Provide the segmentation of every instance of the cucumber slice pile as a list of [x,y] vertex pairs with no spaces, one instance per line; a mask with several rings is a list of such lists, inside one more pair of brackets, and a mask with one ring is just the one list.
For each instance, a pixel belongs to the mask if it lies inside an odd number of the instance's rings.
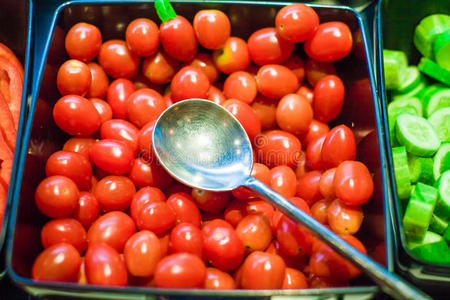
[[408,66],[408,57],[401,51],[384,49],[385,84],[390,102],[387,108],[390,138],[397,195],[403,215],[403,229],[408,247],[413,255],[426,261],[450,265],[450,101],[450,16],[445,14],[436,14],[425,17],[414,30],[413,43],[422,56],[417,66]]

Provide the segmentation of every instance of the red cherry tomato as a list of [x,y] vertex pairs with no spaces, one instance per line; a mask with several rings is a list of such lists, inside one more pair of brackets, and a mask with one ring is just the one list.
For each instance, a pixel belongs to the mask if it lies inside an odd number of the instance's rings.
[[217,80],[219,76],[219,72],[215,66],[214,65],[210,54],[208,53],[201,52],[197,53],[193,60],[183,66],[190,66],[195,67],[199,69],[208,77],[210,84],[214,84]]
[[230,199],[231,193],[229,192],[215,192],[198,189],[194,188],[191,194],[200,209],[207,212],[217,212],[223,210],[228,203]]
[[297,94],[301,96],[307,100],[312,106],[313,103],[313,99],[314,95],[312,90],[307,86],[305,85],[303,85],[299,87],[300,88],[296,91],[296,95]]
[[78,60],[71,59],[62,64],[58,71],[57,76],[57,86],[60,93],[63,96],[71,94],[82,96],[85,96],[89,90],[91,83],[91,73],[89,67],[84,63]]
[[293,93],[297,90],[298,86],[298,81],[297,77],[294,72],[293,72],[285,66],[273,64],[263,65],[258,71],[257,76],[257,81],[258,91],[264,96],[271,98],[280,98],[288,94]]
[[160,24],[160,40],[161,44],[168,55],[175,59],[179,61],[189,61],[193,59],[197,51],[197,43],[195,34],[194,29],[190,23],[182,16],[178,15],[177,17],[166,22]]
[[93,194],[89,192],[80,192],[80,196],[79,198],[78,205],[73,213],[72,217],[79,221],[84,227],[84,228],[88,229],[93,222],[97,219],[100,211],[99,205],[97,200]]
[[276,120],[276,111],[278,102],[274,99],[267,98],[258,94],[252,104],[252,107],[259,119],[261,124],[262,130],[270,130],[275,129],[277,125]]
[[81,223],[76,220],[72,218],[62,218],[60,219],[55,219],[48,222],[44,225],[41,231],[41,241],[44,248],[49,248],[49,247],[59,243],[66,243],[70,244],[75,247],[80,254],[83,254],[87,246],[87,236],[86,232]]
[[142,67],[142,72],[145,77],[151,82],[155,84],[165,84],[169,82],[173,77],[179,68],[178,62],[165,53],[163,50],[159,50],[157,53],[144,59]]
[[180,101],[185,99],[194,98],[199,98],[206,99],[207,95],[210,85],[208,78],[201,70],[195,67],[188,66],[183,68],[177,72],[172,80],[171,84],[172,100],[176,101]]
[[246,202],[245,211],[245,215],[252,214],[258,214],[262,215],[268,219],[270,221],[273,217],[274,211],[274,207],[268,202],[264,200],[261,200],[258,199],[254,200],[250,200]]
[[131,169],[134,153],[131,147],[126,143],[118,140],[112,139],[105,139],[96,142],[90,149],[90,160],[97,166],[103,170],[115,175],[120,175],[125,174]]
[[338,60],[348,55],[352,48],[352,35],[350,30],[346,24],[341,22],[326,22],[319,25],[319,27],[313,36],[309,39],[305,41],[304,48],[307,55],[313,59],[325,62],[330,62]]
[[313,110],[311,106],[307,100],[296,94],[289,94],[284,96],[278,104],[276,112],[276,119],[278,126],[283,130],[295,134],[301,134],[307,132],[310,124],[313,118]]
[[203,246],[203,238],[201,230],[196,226],[192,224],[188,223],[180,223],[173,228],[170,233],[169,240],[169,253],[189,253],[193,254],[197,256],[203,260],[202,248]]
[[314,115],[315,119],[323,122],[327,122],[332,120],[336,118],[341,111],[345,95],[344,85],[340,78],[334,75],[327,75],[318,81],[314,88]]
[[246,201],[244,201],[240,199],[234,199],[229,202],[224,211],[224,220],[226,221],[234,227],[238,226],[237,225],[243,218],[246,214]]
[[301,271],[291,268],[286,268],[285,270],[285,274],[283,282],[281,288],[284,289],[306,289],[308,288],[308,284],[307,280],[305,276]]
[[292,4],[284,7],[277,13],[275,21],[277,31],[283,39],[292,43],[297,43],[302,42],[312,37],[319,27],[319,18],[316,12],[310,7],[303,4]]
[[99,285],[110,285],[125,286],[128,282],[128,276],[126,264],[117,251],[113,248],[103,243],[92,245],[89,246],[85,256],[85,270],[88,283]]
[[107,89],[109,85],[109,80],[106,74],[101,66],[93,62],[91,62],[86,65],[89,67],[91,76],[91,83],[87,93],[85,97],[92,98],[97,98],[104,99],[106,95]]
[[305,200],[309,204],[307,205],[311,205],[322,198],[319,189],[319,182],[323,172],[315,170],[316,171],[311,171],[306,173],[298,179],[297,184],[296,196],[297,196]]
[[213,9],[211,10],[201,10],[198,12],[196,14],[193,21],[193,25],[198,42],[206,49],[217,49],[224,45],[228,38],[230,37],[231,27],[230,21],[227,15],[222,12],[218,10]]
[[284,165],[280,165],[275,167],[270,170],[271,179],[270,184],[271,189],[278,193],[286,198],[290,198],[294,196],[296,192],[296,187],[297,181],[296,176],[293,170],[289,167]]
[[251,60],[258,65],[274,64],[278,64],[284,62],[292,53],[295,47],[295,43],[288,42],[279,35],[276,29],[272,27],[260,29],[251,34],[248,40],[248,49]]
[[236,232],[239,237],[243,243],[247,253],[255,251],[262,251],[266,249],[272,240],[272,229],[268,218],[261,214],[250,214],[245,217],[240,221],[236,227]]
[[140,212],[146,204],[153,202],[158,202],[166,201],[166,198],[163,192],[159,188],[151,187],[147,186],[147,187],[142,188],[135,193],[131,202],[130,209],[130,214],[133,219],[136,223]]
[[71,58],[76,59],[87,62],[91,60],[97,56],[100,50],[102,42],[102,36],[100,30],[95,26],[84,22],[80,22],[75,25],[70,29],[65,38],[65,47],[66,51]]
[[162,97],[159,93],[154,90],[150,89],[140,89],[129,96],[127,102],[127,116],[130,121],[139,128],[141,128],[146,124],[151,121],[156,121],[160,114],[166,109],[166,105]]
[[31,276],[33,280],[57,281],[68,282],[73,282],[77,280],[77,276],[81,265],[81,258],[79,253],[75,247],[67,243],[60,243],[49,247],[39,254],[39,255],[34,262],[31,272]]
[[[252,169],[251,173],[250,175],[255,178],[267,185],[270,185],[271,178],[270,171],[268,167],[262,164],[258,163],[254,163]],[[249,199],[257,197],[257,194],[250,190],[244,187],[239,187],[232,191],[233,196],[240,199]]]
[[60,129],[72,135],[90,135],[96,132],[100,126],[101,122],[100,116],[97,111],[94,105],[87,99],[77,95],[68,95],[59,99],[56,103],[53,109],[53,119]]
[[136,231],[135,223],[133,221],[130,216],[120,211],[113,211],[105,214],[98,218],[91,226],[88,231],[87,236],[89,245],[88,250],[95,244],[106,243],[121,254],[127,241]]
[[75,152],[80,154],[86,157],[87,158],[89,158],[89,151],[91,146],[95,143],[95,139],[94,139],[90,137],[72,137],[64,144],[63,149],[65,151]]
[[38,208],[44,215],[53,218],[68,217],[73,213],[77,205],[79,197],[79,191],[74,181],[73,181],[67,177],[55,175],[48,177],[42,181],[38,186],[35,193],[35,201]]
[[120,119],[113,119],[107,121],[103,123],[100,129],[100,135],[102,139],[113,139],[125,142],[130,146],[134,153],[136,153],[138,149],[138,135],[139,131],[134,125],[127,121]]
[[328,223],[328,208],[330,205],[330,200],[324,199],[323,199],[314,203],[311,207],[311,213],[312,217],[322,224],[327,225]]
[[121,78],[122,79],[117,79],[112,82],[108,88],[107,93],[106,99],[112,110],[115,118],[126,119],[127,113],[127,101],[129,96],[135,91],[135,87],[131,81],[127,79]]
[[311,170],[322,169],[326,168],[325,167],[324,163],[322,161],[321,157],[321,153],[324,141],[326,137],[322,136],[310,142],[307,146],[305,153],[305,159],[306,167]]
[[164,168],[155,161],[150,163],[140,157],[132,161],[132,166],[128,174],[129,177],[137,187],[154,186],[163,189],[169,186],[173,180],[171,176],[166,172]]
[[[278,223],[276,234],[277,239],[280,245],[281,251],[288,255],[293,256],[301,256],[307,254],[311,252],[313,240],[313,236],[309,233],[305,227],[296,223],[287,217],[288,216],[283,215]],[[309,207],[307,213],[310,214]]]
[[308,59],[306,63],[305,70],[307,80],[309,84],[313,87],[314,87],[319,80],[328,75],[336,75],[336,70],[333,63],[329,62],[325,62],[317,61],[313,59]]
[[157,263],[162,259],[160,241],[156,235],[150,231],[144,230],[139,232],[138,232],[131,236],[126,243],[124,249],[124,256],[127,268],[129,273],[134,276],[139,276],[146,277],[154,275]]
[[203,252],[207,260],[215,267],[223,271],[228,271],[236,269],[239,266],[243,259],[245,249],[243,244],[236,232],[229,223],[218,219],[207,223],[202,229],[203,239]]
[[203,261],[195,255],[187,253],[177,253],[164,257],[158,264],[154,276],[155,286],[163,288],[201,288],[204,284],[206,276],[206,267]]
[[291,166],[295,164],[299,156],[301,149],[301,143],[297,137],[289,133],[279,130],[271,130],[260,135],[255,141],[256,150],[260,161],[269,167],[273,167],[279,165],[286,165]]
[[154,54],[158,50],[159,44],[159,31],[158,27],[152,20],[145,18],[138,18],[129,23],[127,27],[125,35],[127,44],[130,51],[136,55],[141,56],[148,56]]
[[135,193],[136,193],[136,189],[132,181],[128,177],[124,176],[106,176],[97,183],[94,189],[94,194],[99,204],[101,210],[103,211],[126,210],[130,205],[132,199]]
[[223,90],[224,94],[227,99],[232,98],[237,99],[248,104],[251,104],[255,98],[257,94],[257,85],[254,76],[247,72],[243,71],[238,71],[229,75],[224,84]]
[[246,258],[242,266],[240,284],[245,289],[277,289],[281,288],[284,278],[285,269],[286,269],[283,259],[277,255],[265,252],[255,251]]
[[[286,265],[286,267],[293,268],[300,270],[303,270],[306,264],[306,256],[290,256],[284,253],[280,250],[280,245],[279,243],[275,238],[265,251],[266,252],[278,255],[282,258]],[[282,216],[281,212],[280,213]]]
[[367,202],[373,194],[374,186],[371,174],[367,168],[363,163],[356,161],[344,161],[337,167],[334,178],[334,189],[337,197],[343,202],[348,205],[361,205]]
[[354,135],[352,131],[346,125],[340,125],[333,128],[327,135],[323,144],[321,157],[323,162],[327,168],[331,168],[336,167],[342,162],[346,160],[354,160],[356,156],[356,144]]
[[57,175],[65,176],[73,180],[77,185],[80,190],[89,190],[91,185],[92,167],[89,161],[86,157],[81,154],[73,152],[63,151],[57,151],[50,156],[47,161],[46,166],[46,177]]
[[326,135],[329,131],[330,130],[328,124],[313,119],[310,124],[308,128],[308,130],[305,134],[301,135],[301,140],[302,144],[308,145],[310,143],[314,140],[321,137]]
[[112,109],[110,105],[105,101],[97,98],[91,98],[89,99],[95,107],[100,117],[101,122],[102,124],[107,121],[112,119],[113,115]]
[[322,175],[319,182],[319,190],[321,195],[325,198],[329,200],[332,200],[336,198],[334,186],[334,180],[336,168],[332,168],[327,170],[322,174]]
[[221,90],[212,85],[211,84],[207,94],[207,99],[216,103],[216,104],[223,105],[223,104],[226,100],[225,96],[224,95]]
[[125,41],[121,40],[111,40],[102,44],[100,51],[98,55],[98,61],[106,73],[110,76],[114,78],[131,78],[137,73],[140,61],[140,57],[130,52]]
[[204,287],[206,289],[217,289],[221,290],[228,289],[234,289],[236,288],[236,284],[233,278],[227,273],[215,268],[209,267],[206,270],[206,277]]
[[282,64],[287,67],[294,72],[294,73],[297,77],[299,85],[300,83],[301,85],[305,77],[305,72],[304,63],[302,59],[298,56],[294,54],[293,54]]
[[250,65],[250,59],[248,51],[248,47],[246,42],[240,38],[236,37],[230,37],[226,42],[220,49],[214,50],[213,55],[213,61],[215,65],[219,71],[226,74],[230,74],[237,71],[243,71],[247,69]]
[[247,104],[241,101],[234,99],[228,99],[223,105],[223,107],[233,114],[238,120],[241,124],[246,132],[251,142],[253,142],[255,138],[261,131],[261,125],[258,118],[256,114],[251,107]]
[[153,152],[152,145],[152,136],[154,125],[155,122],[149,122],[143,126],[140,130],[138,134],[138,143],[140,155],[140,157],[150,160],[152,159],[156,159]]
[[338,199],[336,199],[332,202],[331,202],[327,210],[328,216],[328,223],[334,232],[340,234],[355,234],[359,229],[362,223],[364,216],[361,207],[357,206],[349,206],[344,203]]
[[149,230],[157,234],[163,233],[170,229],[175,223],[175,214],[166,202],[156,201],[145,204],[142,208],[138,213],[137,220],[136,224],[139,230]]

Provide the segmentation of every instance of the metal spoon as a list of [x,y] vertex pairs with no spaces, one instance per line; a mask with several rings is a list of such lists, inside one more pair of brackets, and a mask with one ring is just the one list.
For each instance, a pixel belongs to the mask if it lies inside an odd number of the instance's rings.
[[250,141],[245,131],[237,119],[225,109],[211,101],[199,99],[189,99],[177,103],[171,106],[163,112],[155,124],[152,139],[153,150],[163,167],[175,178],[185,184],[196,188],[214,191],[225,191],[232,190],[242,185],[250,188],[277,207],[285,214],[294,220],[310,229],[323,241],[362,270],[380,286],[383,291],[397,299],[430,299],[428,296],[358,251],[300,209],[256,179],[250,176],[253,162],[253,154]]

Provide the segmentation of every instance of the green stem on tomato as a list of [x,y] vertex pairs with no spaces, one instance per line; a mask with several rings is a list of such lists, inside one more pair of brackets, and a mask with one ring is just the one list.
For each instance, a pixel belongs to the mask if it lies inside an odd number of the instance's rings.
[[176,13],[171,4],[169,0],[155,0],[154,4],[158,16],[161,20],[164,23],[172,19],[176,18]]

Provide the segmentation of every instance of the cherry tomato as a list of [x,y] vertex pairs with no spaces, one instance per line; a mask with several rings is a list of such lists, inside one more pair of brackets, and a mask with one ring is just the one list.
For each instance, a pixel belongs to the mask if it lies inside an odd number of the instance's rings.
[[121,141],[127,143],[132,149],[133,153],[137,153],[138,147],[138,136],[139,130],[131,123],[127,121],[120,119],[113,119],[107,121],[103,123],[100,129],[100,135],[102,139],[113,139]]
[[124,249],[124,256],[127,268],[130,275],[147,277],[153,275],[155,271],[157,263],[162,259],[161,250],[161,246],[158,237],[151,231],[144,230],[139,232],[138,232],[131,236],[126,243]]
[[33,280],[59,281],[68,282],[74,282],[77,278],[81,263],[81,258],[79,253],[75,247],[67,243],[60,243],[51,246],[40,253],[34,262],[31,272],[31,276]]
[[326,137],[327,136],[321,136],[312,141],[307,145],[305,153],[305,157],[306,167],[311,170],[322,169],[326,168],[325,167],[324,163],[322,161],[321,157],[321,153],[324,141]]
[[236,232],[229,223],[218,219],[209,222],[202,228],[203,240],[203,252],[207,260],[215,267],[223,271],[228,271],[236,269],[242,262],[244,255],[245,249],[243,244]]
[[104,99],[106,95],[107,89],[109,85],[109,80],[106,74],[101,66],[93,62],[91,62],[86,65],[90,68],[91,80],[90,86],[87,92],[86,97],[91,98],[97,98]]
[[97,166],[103,170],[115,175],[121,175],[126,174],[130,170],[132,165],[132,161],[134,157],[134,153],[131,147],[126,143],[118,140],[112,139],[104,139],[97,142],[91,146],[89,155],[91,161]]
[[164,87],[158,84],[153,83],[148,79],[144,76],[142,72],[139,72],[131,79],[133,83],[136,90],[143,89],[145,88],[152,89],[161,94],[162,93],[164,92]]
[[239,237],[243,243],[246,250],[246,252],[261,251],[265,250],[268,246],[272,240],[272,231],[269,219],[261,214],[250,214],[245,217],[240,221],[236,227],[236,232]]
[[297,94],[301,96],[305,99],[312,105],[313,103],[313,99],[314,95],[312,90],[307,86],[305,85],[303,85],[299,87],[300,88],[296,91],[296,95]]
[[150,89],[140,89],[129,96],[127,106],[127,116],[130,121],[139,128],[141,128],[146,124],[151,121],[155,121],[159,116],[166,108],[165,102],[160,94],[154,90]]
[[251,104],[255,98],[257,94],[257,85],[254,76],[247,72],[243,71],[238,71],[229,75],[224,84],[223,90],[224,94],[227,99],[232,98],[237,99],[248,104]]
[[304,175],[307,171],[306,166],[306,155],[304,151],[300,151],[296,164],[295,168],[295,172],[297,179]]
[[322,174],[322,175],[319,182],[319,190],[321,195],[325,198],[329,200],[332,200],[336,198],[334,186],[334,180],[336,168],[332,168],[327,170]]
[[297,183],[297,187],[296,196],[297,196],[303,199],[310,205],[311,205],[322,198],[319,189],[319,182],[322,175],[321,171],[316,170],[312,171],[306,173],[298,179]]
[[302,144],[308,145],[314,140],[321,137],[326,135],[329,131],[330,130],[328,124],[313,119],[310,124],[306,133],[300,136]]
[[274,207],[268,202],[264,200],[254,199],[256,200],[250,200],[246,202],[245,211],[245,215],[252,214],[258,214],[262,215],[268,219],[270,221],[273,217],[274,211]]
[[371,256],[375,261],[384,266],[386,266],[386,245],[385,241],[378,243],[377,245],[371,254]]
[[44,215],[53,218],[68,217],[73,213],[77,205],[79,197],[79,191],[74,181],[67,177],[56,175],[45,178],[38,186],[35,193],[35,201],[38,208]]
[[208,78],[211,85],[215,83],[217,80],[219,76],[219,72],[215,66],[214,66],[210,53],[200,52],[198,53],[197,53],[193,60],[183,66],[189,66],[196,67],[202,71]]
[[301,143],[297,137],[289,133],[279,130],[271,130],[259,135],[255,141],[258,157],[260,161],[269,167],[274,167],[278,165],[286,165],[290,166],[295,165],[301,150]]
[[319,222],[325,225],[329,224],[328,223],[328,208],[330,204],[330,200],[324,199],[323,199],[314,203],[311,207],[311,214],[315,220],[316,219]]
[[75,247],[80,254],[83,254],[87,246],[87,236],[86,232],[81,223],[76,220],[72,218],[62,218],[60,219],[55,219],[48,222],[44,225],[41,231],[41,241],[44,248],[48,248],[56,244],[62,243],[66,243],[70,244]]
[[160,25],[160,35],[159,35],[161,44],[168,55],[175,59],[179,61],[189,61],[193,59],[197,51],[197,43],[195,34],[194,29],[187,19],[177,14],[176,18],[170,20]]
[[250,65],[250,59],[248,51],[248,47],[246,42],[240,38],[236,37],[230,37],[222,47],[218,49],[213,51],[213,61],[215,65],[219,71],[226,74],[230,74],[237,71],[243,71],[247,69]]
[[46,177],[57,175],[65,176],[71,179],[76,183],[79,190],[89,190],[91,185],[92,167],[89,161],[86,157],[81,154],[73,152],[65,151],[57,151],[50,156],[47,161],[46,166]]
[[215,268],[209,267],[207,268],[206,269],[206,277],[204,287],[206,289],[217,289],[221,290],[228,289],[234,289],[236,288],[236,284],[233,278],[227,273]]
[[258,70],[257,77],[257,81],[258,91],[264,96],[271,98],[280,98],[288,94],[293,93],[297,90],[298,86],[298,80],[296,75],[291,70],[284,66],[275,64],[268,64],[263,66]]
[[207,212],[217,212],[223,210],[228,203],[230,199],[231,193],[229,192],[215,192],[198,189],[194,188],[191,194],[200,209]]
[[331,168],[336,167],[342,162],[346,160],[354,160],[356,156],[356,144],[354,135],[352,131],[346,125],[340,125],[333,128],[327,135],[323,144],[321,157],[323,162],[327,168]]
[[104,211],[125,210],[130,206],[132,198],[136,192],[136,189],[133,183],[128,177],[124,176],[106,176],[98,182],[94,189],[94,194],[99,204],[101,210]]
[[201,10],[197,12],[194,18],[193,23],[194,30],[198,41],[204,48],[209,49],[217,49],[224,45],[228,38],[230,37],[231,27],[230,21],[227,15],[218,10],[212,9],[210,10]]
[[62,64],[58,71],[57,76],[57,87],[61,95],[63,96],[71,94],[82,96],[85,96],[89,90],[91,83],[91,73],[89,67],[84,63],[78,60],[71,59]]
[[284,289],[304,289],[308,288],[308,284],[307,280],[305,276],[301,271],[291,268],[286,268],[285,271],[284,279],[281,288]]
[[246,214],[246,201],[244,201],[240,199],[234,199],[229,202],[224,211],[224,220],[226,221],[234,227],[236,227],[239,222],[243,219]]
[[173,179],[165,170],[164,168],[155,161],[155,162],[148,163],[147,161],[141,158],[138,158],[132,161],[132,166],[128,174],[128,176],[133,182],[137,187],[154,186],[163,189],[169,186]]
[[293,268],[300,270],[303,270],[306,264],[306,257],[305,255],[295,256],[290,256],[286,254],[281,251],[279,242],[275,239],[274,239],[267,249],[266,248],[265,252],[275,254],[281,257],[285,263],[286,267]]
[[94,139],[90,137],[73,137],[69,139],[68,139],[64,145],[63,147],[63,151],[67,151],[79,153],[87,158],[89,158],[89,151],[91,146],[95,143],[95,139]]
[[138,134],[138,144],[140,156],[141,157],[150,161],[156,158],[153,152],[152,145],[152,135],[155,122],[154,120],[153,122],[149,122],[143,126],[140,130]]
[[315,119],[323,122],[327,122],[332,120],[336,118],[341,111],[345,95],[345,91],[343,83],[340,78],[334,75],[327,75],[318,81],[314,88],[314,115]]
[[284,262],[280,256],[274,254],[258,251],[254,251],[245,260],[242,266],[242,273],[240,283],[243,289],[277,289],[281,288],[284,279],[286,266]]
[[178,62],[165,53],[162,49],[155,53],[155,54],[144,59],[142,67],[142,72],[145,77],[153,83],[158,84],[165,84],[169,82],[173,77],[179,68]]
[[56,103],[53,109],[53,118],[58,127],[64,131],[72,135],[90,135],[96,132],[100,126],[101,122],[100,116],[97,111],[94,105],[87,99],[77,95],[68,95],[59,99]]
[[93,103],[100,117],[101,123],[102,124],[107,121],[112,119],[113,115],[112,109],[110,105],[105,101],[101,99],[97,98],[90,98],[89,100]]
[[[287,217],[288,216],[283,215],[279,221],[276,233],[276,236],[280,246],[281,251],[288,255],[293,256],[301,256],[307,254],[311,252],[313,240],[313,236],[309,233],[305,227],[296,223]],[[309,208],[307,213],[310,214]]]
[[159,44],[159,31],[158,27],[152,20],[145,18],[138,18],[129,23],[126,30],[125,36],[127,45],[131,52],[136,55],[141,56],[148,56],[154,54],[158,50]]
[[312,37],[319,27],[319,18],[316,12],[310,7],[303,4],[292,4],[284,7],[277,13],[275,21],[277,31],[283,39],[292,43],[297,43],[302,42]]
[[99,212],[100,210],[98,202],[94,195],[91,192],[80,192],[80,196],[79,198],[78,205],[73,213],[72,217],[80,222],[84,226],[87,230],[93,222],[98,218]]
[[316,60],[326,62],[330,62],[338,60],[348,55],[352,48],[352,35],[350,30],[346,24],[341,22],[326,22],[321,24],[320,24],[317,30],[311,38],[305,41],[304,48],[307,55]]
[[[258,163],[254,163],[252,169],[250,176],[254,177],[262,182],[267,185],[270,185],[271,175],[270,176],[270,171],[268,167],[262,164]],[[240,199],[249,199],[257,197],[257,194],[247,188],[243,187],[238,187],[232,191],[233,196]]]
[[158,202],[166,201],[166,198],[163,192],[159,189],[155,187],[151,187],[147,186],[147,187],[142,188],[134,194],[130,207],[130,213],[132,218],[136,223],[139,214],[146,204],[153,202]]
[[302,84],[303,81],[305,77],[305,72],[304,63],[302,59],[298,56],[294,54],[293,54],[282,64],[292,70],[297,77],[298,81],[298,84]]
[[257,95],[253,103],[252,102],[252,107],[259,119],[261,124],[262,130],[270,130],[274,129],[277,125],[276,120],[277,101],[260,95]]
[[195,67],[190,66],[186,66],[181,69],[177,72],[173,78],[170,86],[172,94],[171,98],[175,101],[180,101],[185,99],[194,98],[199,98],[206,99],[207,95],[210,85],[208,78],[201,70]]
[[284,165],[280,165],[275,167],[270,170],[271,179],[270,184],[271,189],[278,193],[286,198],[290,198],[294,196],[296,192],[296,187],[297,181],[296,176],[293,170],[289,167]]
[[201,288],[204,284],[206,276],[206,267],[203,261],[198,256],[187,253],[176,253],[163,258],[158,264],[155,271],[154,278],[155,286],[163,288]]
[[225,96],[224,95],[221,90],[220,90],[216,87],[212,85],[211,84],[207,94],[207,99],[216,103],[216,104],[223,105],[223,104],[226,100]]
[[169,253],[189,253],[193,254],[197,256],[203,260],[202,248],[203,246],[203,238],[202,233],[199,227],[189,223],[180,223],[173,228],[170,233],[169,238]]
[[76,24],[70,29],[65,38],[65,47],[66,51],[71,58],[76,59],[87,62],[91,60],[97,56],[100,50],[102,42],[102,36],[100,30],[96,26],[83,22],[81,22]]
[[128,282],[128,276],[126,264],[117,251],[113,248],[103,243],[92,245],[89,246],[85,256],[85,269],[87,280],[90,284],[103,285],[110,285],[125,286]]
[[319,80],[328,75],[336,75],[336,70],[334,64],[330,62],[323,62],[315,60],[310,58],[306,61],[305,70],[307,80],[309,84],[313,87],[316,85]]
[[359,229],[362,223],[364,216],[361,207],[357,206],[349,206],[344,203],[338,199],[336,199],[332,202],[331,202],[328,208],[328,223],[333,231],[336,233],[349,234],[355,234]]
[[101,216],[92,224],[87,233],[88,241],[89,245],[88,250],[92,245],[100,243],[106,243],[121,254],[127,241],[136,231],[136,227],[134,221],[126,214],[120,211],[112,211]]
[[122,79],[117,79],[112,82],[108,88],[107,92],[106,99],[112,110],[115,118],[126,119],[127,113],[127,101],[129,96],[135,91],[135,87],[131,81],[127,79],[121,78]]
[[307,100],[296,94],[289,94],[284,96],[278,104],[276,112],[276,120],[279,127],[283,130],[289,132],[293,134],[299,134],[306,133],[313,118],[313,110],[311,106]]
[[288,42],[279,35],[276,29],[272,27],[260,29],[251,34],[248,40],[248,49],[251,60],[258,65],[274,64],[278,64],[284,62],[292,53],[295,47],[295,43]]
[[344,203],[348,205],[361,205],[368,201],[373,194],[374,186],[372,178],[368,169],[363,163],[356,161],[344,161],[337,167],[334,178],[334,189],[337,197]]
[[98,61],[106,73],[110,76],[114,78],[131,78],[137,73],[139,65],[140,60],[139,56],[135,55],[129,50],[125,41],[121,40],[111,40],[102,44],[100,51],[98,55]]
[[175,214],[166,202],[156,201],[145,204],[140,211],[138,211],[137,221],[136,224],[139,230],[149,230],[157,234],[163,233],[170,229],[175,223]]
[[228,99],[223,105],[223,107],[233,114],[238,120],[241,124],[246,132],[251,142],[256,138],[261,131],[261,125],[258,118],[256,114],[251,107],[247,104],[239,100],[233,99]]

